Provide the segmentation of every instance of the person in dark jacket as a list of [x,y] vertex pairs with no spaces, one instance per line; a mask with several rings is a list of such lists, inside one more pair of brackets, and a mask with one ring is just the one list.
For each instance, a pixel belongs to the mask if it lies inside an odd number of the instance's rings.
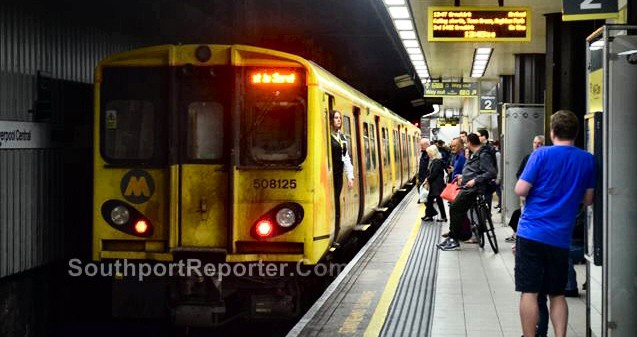
[[[430,146],[429,140],[423,137],[420,141],[421,155],[419,163],[418,179],[417,184],[419,191],[422,185],[425,181],[428,175],[429,158],[426,152],[426,148]],[[418,199],[418,204],[421,201]]]
[[[447,221],[443,200],[439,197],[445,186],[444,177],[445,163],[442,158],[437,146],[435,145],[431,145],[425,150],[430,159],[429,170],[429,175],[426,181],[429,186],[429,192],[426,203],[425,217],[421,217],[423,221],[433,221],[433,217],[440,213],[442,217],[436,221],[445,222]],[[439,211],[438,213],[434,208],[434,199],[437,203]]]
[[473,155],[467,160],[461,176],[458,176],[458,183],[465,188],[459,193],[450,207],[450,232],[448,237],[437,246],[442,250],[455,250],[460,246],[458,242],[461,235],[461,227],[467,212],[476,200],[477,193],[483,193],[488,183],[495,179],[497,173],[491,156],[482,145],[478,136],[473,133],[467,136],[468,142],[468,146]]

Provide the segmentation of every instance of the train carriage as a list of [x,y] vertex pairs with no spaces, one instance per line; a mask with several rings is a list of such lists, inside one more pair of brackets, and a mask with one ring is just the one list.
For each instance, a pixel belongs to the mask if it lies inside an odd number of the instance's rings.
[[[237,45],[164,45],[135,50],[111,56],[101,62],[96,70],[95,99],[93,259],[104,261],[118,259],[146,261],[174,261],[190,257],[227,263],[272,262],[318,264],[336,243],[346,242],[355,226],[366,221],[414,178],[417,171],[419,129],[358,92],[315,64],[297,56],[267,49]],[[341,194],[341,226],[335,226],[329,116],[331,109],[342,111],[344,118],[344,133],[349,141],[356,179],[352,190],[344,188]]]

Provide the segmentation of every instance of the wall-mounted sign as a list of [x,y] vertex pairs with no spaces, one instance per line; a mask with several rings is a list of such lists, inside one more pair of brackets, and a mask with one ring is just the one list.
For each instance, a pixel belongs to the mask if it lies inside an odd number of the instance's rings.
[[455,97],[459,97],[478,96],[478,86],[476,82],[462,82],[464,83],[456,82],[424,82],[424,97],[443,97],[448,96]]
[[459,42],[463,41],[472,42],[477,41],[528,42],[531,38],[531,26],[530,9],[523,7],[429,7],[428,16],[428,41],[448,41]]
[[25,122],[4,121],[0,121],[0,149],[17,149],[44,148],[53,147],[54,145],[51,140],[52,130],[50,124]]
[[589,20],[616,18],[618,17],[618,0],[563,0],[562,3],[563,12],[562,21]]

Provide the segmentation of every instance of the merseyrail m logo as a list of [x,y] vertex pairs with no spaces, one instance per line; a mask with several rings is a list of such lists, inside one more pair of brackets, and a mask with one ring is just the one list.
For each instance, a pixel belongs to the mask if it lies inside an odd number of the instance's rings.
[[123,177],[120,184],[120,189],[123,196],[127,201],[136,204],[140,204],[149,200],[153,194],[155,187],[153,178],[146,171],[134,169],[126,173]]

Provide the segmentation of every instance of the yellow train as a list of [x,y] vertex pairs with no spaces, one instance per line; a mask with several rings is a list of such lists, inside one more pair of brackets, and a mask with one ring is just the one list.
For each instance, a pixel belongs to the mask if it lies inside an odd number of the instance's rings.
[[[95,74],[94,203],[93,258],[100,261],[127,260],[166,262],[192,257],[227,263],[264,262],[318,264],[337,242],[344,243],[358,224],[364,223],[390,201],[397,191],[413,180],[418,169],[420,131],[417,127],[368,98],[314,63],[297,56],[273,50],[241,45],[161,45],[113,55],[100,62]],[[332,109],[343,113],[343,132],[347,138],[356,179],[352,189],[344,188],[341,194],[341,226],[335,230],[334,193],[332,174],[329,113]],[[269,230],[257,232],[257,226],[266,226]]]

